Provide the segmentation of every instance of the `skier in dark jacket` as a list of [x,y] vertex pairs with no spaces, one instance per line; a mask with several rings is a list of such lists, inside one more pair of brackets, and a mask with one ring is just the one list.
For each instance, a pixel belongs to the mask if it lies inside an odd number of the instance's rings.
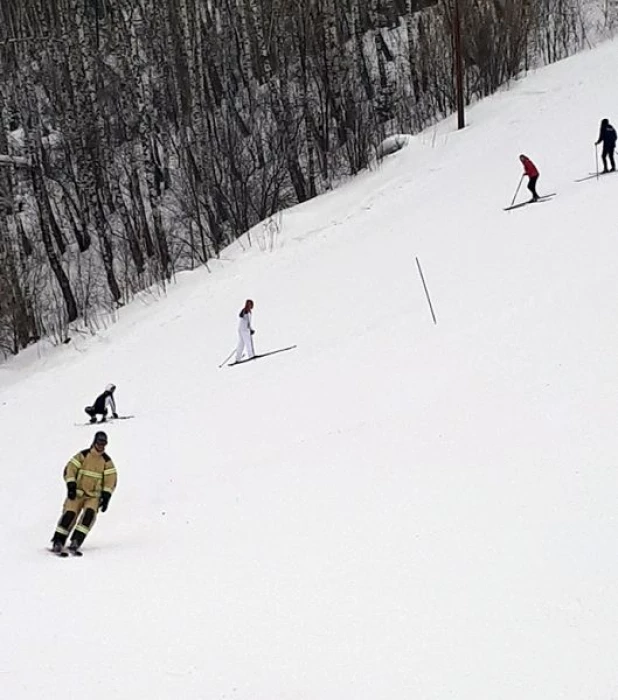
[[[614,153],[617,139],[617,135],[614,127],[610,124],[608,119],[602,119],[600,127],[599,137],[595,144],[596,145],[603,143],[602,159],[604,167],[603,172],[615,171],[615,164]],[[608,159],[611,167],[608,171]]]
[[85,411],[90,417],[90,423],[97,423],[97,415],[101,415],[101,418],[99,422],[106,422],[109,407],[113,418],[118,418],[114,396],[113,397],[116,387],[114,384],[108,384],[106,387],[104,392],[97,397],[93,405],[85,407]]

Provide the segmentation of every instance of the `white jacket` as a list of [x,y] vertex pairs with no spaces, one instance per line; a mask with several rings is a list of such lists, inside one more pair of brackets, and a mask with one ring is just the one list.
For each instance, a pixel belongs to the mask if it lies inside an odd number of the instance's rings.
[[252,327],[251,322],[252,318],[252,314],[250,311],[242,313],[239,319],[239,324],[238,328],[240,335],[246,335],[251,333]]

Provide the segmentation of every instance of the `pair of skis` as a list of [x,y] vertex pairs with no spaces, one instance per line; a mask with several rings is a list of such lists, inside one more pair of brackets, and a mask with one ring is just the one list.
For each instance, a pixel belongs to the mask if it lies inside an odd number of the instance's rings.
[[248,358],[244,359],[227,364],[228,367],[246,363],[258,359],[272,355],[291,350],[297,347],[296,345],[292,345],[284,348],[282,348],[264,353],[254,355],[252,358]]
[[590,173],[586,176],[575,180],[575,182],[581,182],[611,174],[617,172],[614,170],[610,170],[606,172]]
[[[546,201],[556,195],[556,193],[552,193],[547,195],[542,196],[535,200],[530,200],[509,206],[509,207],[504,208],[504,211],[508,211],[526,206],[526,205]],[[597,179],[606,175],[614,174],[618,171],[614,170],[590,173],[586,176],[575,180],[576,183],[587,181],[593,179]]]
[[530,204],[534,204],[548,201],[558,193],[551,193],[549,194],[538,197],[536,200],[533,199],[518,203],[505,208],[504,207],[504,211],[508,211],[526,206]]
[[52,547],[49,551],[53,554],[61,558],[68,558],[69,553],[73,556],[78,557],[82,557],[84,553],[79,550],[75,550],[68,548],[63,548],[59,550],[54,550]]

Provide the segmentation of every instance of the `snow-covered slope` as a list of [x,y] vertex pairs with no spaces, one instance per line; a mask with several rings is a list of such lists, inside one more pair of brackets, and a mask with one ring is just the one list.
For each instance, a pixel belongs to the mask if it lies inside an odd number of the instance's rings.
[[[119,323],[89,340],[80,339],[33,359],[31,352],[0,368],[2,571],[0,578],[0,695],[15,700],[58,699],[398,700],[405,698],[439,699],[568,700],[615,698],[618,691],[617,493],[618,273],[617,175],[575,184],[594,167],[594,143],[601,117],[618,120],[612,89],[618,57],[616,42],[543,70],[469,110],[462,133],[451,119],[335,192],[284,213],[274,250],[251,248],[236,243],[213,268],[186,275],[164,300],[123,309]],[[101,514],[80,559],[60,560],[45,552],[65,497],[61,471],[69,458],[93,438],[81,409],[109,382],[116,383],[120,411],[136,417],[109,426],[109,452],[117,463],[120,484],[107,513]],[[217,368],[236,343],[236,315],[247,297],[254,298],[258,353],[296,344],[298,348],[236,367]],[[520,152],[527,153],[540,167],[539,191],[559,193],[552,201],[504,213],[520,177]],[[419,257],[439,322],[434,326],[415,265]]]

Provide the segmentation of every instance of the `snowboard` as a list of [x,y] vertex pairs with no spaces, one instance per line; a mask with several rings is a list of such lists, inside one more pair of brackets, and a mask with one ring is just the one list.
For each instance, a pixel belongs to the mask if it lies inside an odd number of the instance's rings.
[[121,420],[126,420],[135,417],[134,415],[119,415],[118,418],[110,418],[103,421],[99,421],[92,423],[89,421],[82,423],[75,423],[74,425],[77,427],[89,426],[92,427],[109,424]]
[[61,558],[67,558],[71,555],[77,557],[83,557],[83,552],[79,550],[72,550],[68,548],[64,548],[59,551],[55,551],[51,548],[47,548],[49,552]]

